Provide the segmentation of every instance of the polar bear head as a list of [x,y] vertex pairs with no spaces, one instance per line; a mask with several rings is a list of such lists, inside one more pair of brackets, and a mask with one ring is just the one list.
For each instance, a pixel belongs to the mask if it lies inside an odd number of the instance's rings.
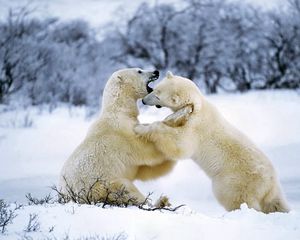
[[113,74],[108,83],[108,88],[111,88],[111,85],[113,85],[115,89],[117,88],[123,92],[123,94],[133,97],[137,99],[141,98],[145,96],[153,90],[149,85],[152,82],[158,79],[159,75],[159,71],[155,70],[156,71],[146,71],[139,68],[128,68],[126,69],[122,69],[115,72]]
[[119,70],[113,73],[107,82],[104,89],[102,97],[102,114],[109,113],[110,116],[112,111],[115,115],[115,113],[120,112],[124,112],[132,114],[138,114],[137,104],[136,103],[138,99],[142,98],[154,90],[149,86],[150,82],[157,80],[159,76],[159,72],[157,70],[153,71],[145,71],[141,69],[137,68],[128,68]]
[[188,105],[194,106],[201,107],[202,95],[200,91],[196,85],[189,79],[174,75],[169,71],[166,76],[154,89],[150,94],[143,98],[142,102],[146,105],[161,107],[167,107],[173,110],[173,111],[177,111]]

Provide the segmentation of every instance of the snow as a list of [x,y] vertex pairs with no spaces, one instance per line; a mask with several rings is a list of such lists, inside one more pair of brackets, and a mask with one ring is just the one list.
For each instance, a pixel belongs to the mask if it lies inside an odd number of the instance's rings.
[[[228,239],[232,240],[249,239],[299,239],[300,233],[299,227],[300,217],[299,213],[293,212],[288,214],[280,213],[266,215],[247,208],[244,204],[241,210],[228,213],[218,217],[210,217],[200,213],[193,212],[186,208],[181,210],[176,213],[162,212],[152,212],[144,211],[133,208],[112,208],[104,209],[86,205],[66,204],[68,205],[59,205],[29,206],[17,212],[18,216],[15,220],[15,224],[8,226],[8,232],[14,234],[5,234],[1,239],[15,239],[16,236],[30,236],[35,238],[58,237],[62,238],[67,235],[72,239],[77,239],[80,237],[97,236],[115,236],[121,234],[129,239],[137,239],[141,240],[156,239],[187,239],[191,240],[206,239]],[[36,214],[39,216],[38,221],[40,228],[37,232],[29,233],[24,233],[29,218],[29,214]],[[52,227],[53,231],[48,233]]]
[[[216,201],[211,191],[210,181],[198,166],[191,160],[181,160],[171,174],[154,181],[144,182],[136,181],[136,185],[145,195],[149,192],[153,192],[153,199],[157,198],[162,194],[168,195],[173,206],[184,204],[187,206],[175,213],[167,212],[147,212],[132,207],[127,209],[115,208],[104,209],[92,206],[71,204],[61,205],[57,204],[41,206],[25,206],[17,212],[17,216],[4,235],[0,235],[0,239],[15,239],[24,234],[38,239],[46,237],[61,238],[69,234],[70,239],[97,235],[107,237],[122,233],[130,239],[220,239],[296,239],[300,238],[300,170],[299,166],[300,144],[300,97],[297,92],[289,91],[265,91],[242,94],[222,94],[208,97],[209,101],[215,104],[227,119],[252,139],[271,159],[280,179],[282,186],[292,210],[289,214],[277,213],[266,215],[247,208],[243,205],[241,210],[228,213]],[[26,203],[25,194],[29,192],[34,196],[41,197],[50,192],[49,186],[56,184],[61,167],[68,156],[84,137],[89,126],[95,117],[91,118],[86,118],[86,109],[61,107],[51,112],[35,108],[24,110],[2,112],[0,116],[0,197],[10,202]],[[151,122],[162,119],[171,112],[166,109],[151,108],[141,109],[140,122]],[[28,221],[30,213],[37,213],[41,227],[37,232],[27,233],[23,231]],[[23,124],[25,116],[34,123],[30,128]],[[48,232],[51,226],[55,226],[53,232]]]

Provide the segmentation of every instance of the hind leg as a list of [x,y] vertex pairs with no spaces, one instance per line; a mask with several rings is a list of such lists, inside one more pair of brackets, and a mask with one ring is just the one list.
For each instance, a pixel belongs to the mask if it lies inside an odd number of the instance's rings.
[[252,201],[254,202],[250,201],[246,202],[238,201],[228,201],[225,205],[227,206],[224,206],[227,211],[232,211],[237,209],[241,209],[240,208],[243,203],[246,203],[248,207],[248,208],[253,209],[255,209],[257,211],[261,211],[261,209],[260,204],[256,201]]
[[246,203],[250,209],[251,208],[261,212],[261,208],[259,202],[255,196],[251,195],[250,191],[246,189],[248,188],[247,187],[239,184],[235,185],[230,181],[226,183],[227,179],[222,178],[221,180],[215,181],[213,183],[213,191],[217,199],[222,206],[228,211],[232,211],[238,209],[240,209],[241,204]]
[[290,210],[280,190],[278,186],[273,186],[273,188],[269,191],[261,202],[261,208],[264,213],[279,212],[289,212]]
[[112,205],[138,205],[144,202],[145,198],[134,185],[130,180],[123,178],[122,179],[110,180],[97,180],[93,183],[88,185],[83,183],[81,189],[70,189],[68,194],[73,201],[72,196],[76,202],[83,203],[101,202]]
[[240,203],[236,203],[233,199],[233,195],[230,193],[233,192],[229,190],[223,183],[223,181],[214,181],[212,182],[213,192],[214,194],[219,203],[228,211],[231,211],[239,208],[240,207]]
[[246,202],[249,208],[255,209],[257,211],[262,211],[260,204],[258,200],[254,198],[251,198],[246,201]]

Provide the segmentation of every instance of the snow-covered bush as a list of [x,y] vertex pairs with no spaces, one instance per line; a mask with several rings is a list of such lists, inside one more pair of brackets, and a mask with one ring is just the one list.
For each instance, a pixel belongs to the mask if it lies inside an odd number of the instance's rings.
[[24,230],[26,232],[35,232],[39,230],[40,228],[40,224],[38,220],[38,215],[34,213],[33,214],[29,214],[29,219],[27,224]]
[[[151,197],[152,193],[149,193],[143,202],[138,202],[136,198],[132,197],[126,189],[122,186],[117,189],[113,188],[106,182],[101,179],[97,179],[88,189],[82,189],[79,191],[75,191],[73,187],[69,185],[65,178],[66,184],[66,192],[62,192],[56,185],[52,186],[52,190],[56,193],[57,199],[53,201],[51,195],[47,195],[46,197],[39,199],[32,197],[31,194],[27,194],[26,196],[29,201],[29,204],[40,205],[40,204],[57,202],[61,204],[65,204],[69,202],[72,202],[80,204],[84,204],[95,205],[104,208],[114,206],[119,207],[126,208],[130,206],[135,206],[142,210],[151,211],[161,210],[172,211],[174,212],[178,209],[184,206],[183,204],[175,207],[171,207],[168,197],[162,195],[153,205]],[[99,195],[95,186],[99,185],[100,183],[103,188],[102,190],[106,193],[100,198],[98,197]]]
[[25,197],[26,197],[28,201],[28,205],[38,205],[49,204],[54,202],[52,197],[51,194],[49,194],[42,198],[37,198],[32,196],[31,193],[27,193]]
[[5,233],[7,225],[11,224],[13,220],[16,216],[15,211],[11,209],[10,208],[10,207],[4,200],[0,199],[0,233]]

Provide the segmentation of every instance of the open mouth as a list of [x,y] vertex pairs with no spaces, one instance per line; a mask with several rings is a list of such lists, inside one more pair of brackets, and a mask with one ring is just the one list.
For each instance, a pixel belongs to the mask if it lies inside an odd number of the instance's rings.
[[147,83],[147,92],[150,93],[153,91],[153,88],[149,86],[150,83],[154,81],[155,80],[150,81],[150,79]]
[[152,82],[156,81],[159,77],[159,71],[155,70],[149,78],[149,80],[147,82],[147,92],[150,93],[153,91],[153,88],[149,86],[151,82]]

